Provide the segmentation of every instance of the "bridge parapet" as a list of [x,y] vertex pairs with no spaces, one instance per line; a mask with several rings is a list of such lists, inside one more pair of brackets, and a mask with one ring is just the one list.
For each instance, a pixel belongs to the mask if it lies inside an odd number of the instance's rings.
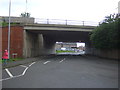
[[74,20],[69,20],[55,19],[45,19],[35,18],[35,23],[42,24],[56,24],[69,25],[74,25],[87,26],[98,26],[99,24],[99,22],[92,21],[88,21]]

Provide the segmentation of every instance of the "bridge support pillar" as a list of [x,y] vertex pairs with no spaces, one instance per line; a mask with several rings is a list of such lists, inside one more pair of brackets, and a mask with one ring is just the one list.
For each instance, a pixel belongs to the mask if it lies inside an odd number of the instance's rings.
[[44,44],[43,42],[44,47],[43,51],[45,55],[55,54],[55,46],[56,42],[52,39],[51,38],[44,35],[43,38],[44,42],[43,40]]
[[87,41],[85,44],[85,54],[93,54],[93,50],[92,45],[90,41]]
[[43,36],[41,34],[37,34],[28,32],[25,30],[24,31],[24,42],[23,51],[23,55],[25,58],[39,56],[42,52],[43,54],[42,50],[43,52]]

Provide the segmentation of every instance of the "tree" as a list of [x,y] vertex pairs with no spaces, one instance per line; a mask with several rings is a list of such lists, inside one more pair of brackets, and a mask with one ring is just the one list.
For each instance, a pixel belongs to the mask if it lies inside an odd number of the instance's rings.
[[23,14],[22,12],[20,16],[23,17],[30,17],[30,13],[24,12]]
[[92,42],[95,48],[101,48],[99,49],[103,48],[106,49],[110,49],[117,48],[117,49],[119,48],[120,50],[120,41],[119,39],[120,29],[118,29],[119,27],[117,26],[120,26],[120,20],[119,16],[120,16],[119,14],[112,14],[114,15],[110,14],[112,15],[106,17],[104,21],[93,31],[90,37],[90,39]]

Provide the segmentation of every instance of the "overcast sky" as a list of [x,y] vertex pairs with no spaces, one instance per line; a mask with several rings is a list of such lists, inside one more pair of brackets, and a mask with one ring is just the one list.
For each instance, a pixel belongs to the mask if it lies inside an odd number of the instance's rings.
[[[27,0],[27,12],[29,12],[30,13],[32,17],[38,18],[53,19],[64,19],[75,20],[90,21],[94,21],[98,22],[103,20],[105,16],[118,12],[118,3],[120,0]],[[12,5],[11,6],[11,16],[20,16],[21,13],[26,11],[26,0],[11,0]],[[9,14],[9,0],[0,0],[0,16],[8,16]]]

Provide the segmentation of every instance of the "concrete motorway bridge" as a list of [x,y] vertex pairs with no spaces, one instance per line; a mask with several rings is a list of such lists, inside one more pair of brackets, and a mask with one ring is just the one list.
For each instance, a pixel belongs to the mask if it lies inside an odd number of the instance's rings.
[[68,25],[64,25],[48,24],[27,24],[25,25],[24,26],[24,44],[23,53],[24,57],[32,57],[36,56],[43,55],[55,54],[55,46],[56,42],[77,42],[81,41],[85,43],[86,47],[86,51],[87,55],[89,53],[90,55],[91,51],[91,46],[92,48],[89,35],[91,31],[96,27],[94,26],[82,26]]

